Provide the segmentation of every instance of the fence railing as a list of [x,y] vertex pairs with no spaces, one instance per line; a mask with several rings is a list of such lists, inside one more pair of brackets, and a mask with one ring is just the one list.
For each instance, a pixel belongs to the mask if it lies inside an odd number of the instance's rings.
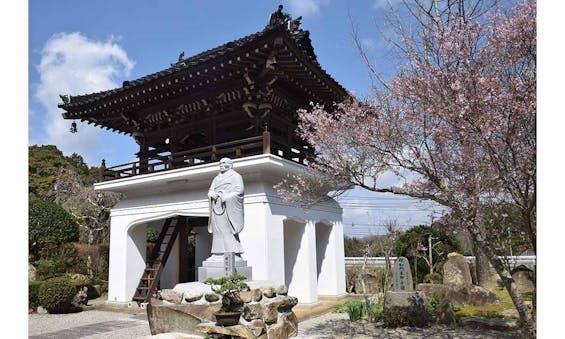
[[186,167],[213,162],[217,161],[223,157],[238,158],[255,155],[264,154],[274,154],[289,160],[303,164],[308,155],[308,151],[299,145],[291,144],[282,140],[269,132],[263,132],[262,135],[203,147],[183,151],[164,155],[155,155],[143,158],[137,161],[110,167],[105,167],[104,161],[100,169],[100,180],[104,181],[116,179]]
[[[531,268],[536,264],[536,255],[526,255],[524,256],[500,256],[499,258],[506,260],[513,266],[525,265]],[[345,266],[351,266],[362,265],[364,261],[364,257],[345,257]],[[385,266],[385,257],[367,257],[367,265],[376,266]],[[466,261],[469,263],[475,263],[475,256],[465,256]],[[391,264],[393,264],[397,257],[389,257],[391,261]]]

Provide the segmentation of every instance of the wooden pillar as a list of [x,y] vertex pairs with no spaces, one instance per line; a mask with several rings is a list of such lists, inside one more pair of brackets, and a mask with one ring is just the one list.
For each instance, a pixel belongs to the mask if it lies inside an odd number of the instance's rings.
[[140,174],[149,172],[148,171],[148,157],[147,155],[149,147],[143,142],[140,146],[139,156],[140,162],[140,166],[139,170]]
[[270,132],[266,131],[264,132],[263,133],[263,154],[270,154],[271,152],[271,139]]

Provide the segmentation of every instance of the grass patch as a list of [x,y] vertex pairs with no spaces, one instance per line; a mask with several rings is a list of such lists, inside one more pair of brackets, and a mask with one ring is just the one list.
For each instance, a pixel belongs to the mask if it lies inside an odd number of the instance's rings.
[[[356,321],[360,319],[364,318],[368,315],[366,303],[361,300],[350,300],[340,305],[335,307],[333,311],[335,313],[348,313],[350,321]],[[378,318],[382,315],[383,310],[381,305],[377,303],[371,304],[371,309],[374,316]]]
[[[501,312],[510,309],[514,310],[515,308],[513,303],[508,293],[505,289],[501,290],[498,289],[493,292],[502,300],[498,303],[489,305],[481,306],[459,305],[460,309],[456,311],[456,315],[458,318],[463,317],[475,317],[498,318],[516,318],[514,317],[508,317],[501,314]],[[532,300],[533,293],[525,293],[521,295],[524,301]]]

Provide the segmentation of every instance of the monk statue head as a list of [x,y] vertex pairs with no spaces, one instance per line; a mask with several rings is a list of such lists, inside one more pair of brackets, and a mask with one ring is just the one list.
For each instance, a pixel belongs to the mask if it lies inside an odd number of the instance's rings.
[[220,168],[220,172],[223,173],[233,168],[233,163],[231,159],[229,158],[222,158],[219,163]]

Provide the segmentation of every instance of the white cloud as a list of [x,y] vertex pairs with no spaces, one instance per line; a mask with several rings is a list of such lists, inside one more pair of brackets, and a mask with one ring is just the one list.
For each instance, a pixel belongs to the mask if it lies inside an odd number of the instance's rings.
[[360,40],[362,47],[366,50],[371,50],[375,49],[375,46],[376,44],[374,40],[370,38],[363,38]]
[[30,135],[31,139],[40,144],[54,144],[66,154],[76,152],[84,156],[87,162],[92,161],[93,152],[96,147],[100,147],[101,129],[77,122],[79,133],[73,134],[69,132],[71,121],[63,119],[61,115],[63,111],[56,106],[62,102],[58,94],[68,94],[77,95],[91,93],[118,87],[120,82],[119,78],[128,76],[135,63],[127,55],[124,49],[118,45],[116,37],[111,37],[105,41],[92,40],[80,33],[57,33],[49,38],[41,51],[41,59],[36,68],[39,74],[39,82],[35,88],[34,97],[44,108],[41,117],[34,115],[29,118],[42,119],[41,126],[45,136]]
[[329,5],[330,0],[288,0],[287,5],[288,3],[289,11],[293,17],[303,16],[304,17],[312,16],[318,14],[319,14],[321,7]]
[[401,0],[375,0],[373,6],[374,8],[379,9],[390,9],[390,7],[394,7],[398,4],[401,3]]

